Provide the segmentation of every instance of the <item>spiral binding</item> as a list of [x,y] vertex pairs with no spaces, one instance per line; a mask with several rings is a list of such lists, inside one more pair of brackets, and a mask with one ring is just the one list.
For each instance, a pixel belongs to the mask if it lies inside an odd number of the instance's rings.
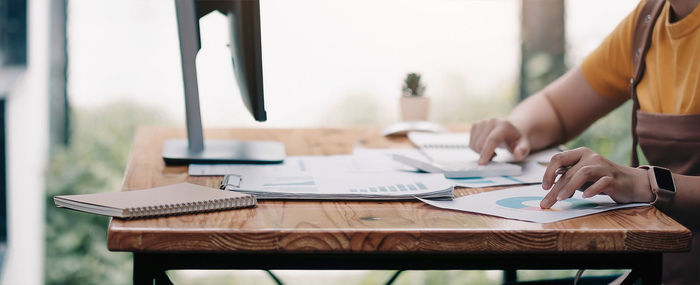
[[151,217],[158,216],[167,216],[176,214],[206,212],[218,210],[247,207],[254,206],[257,202],[256,197],[252,196],[246,197],[235,197],[211,200],[207,201],[196,201],[183,203],[138,207],[127,208],[127,218]]

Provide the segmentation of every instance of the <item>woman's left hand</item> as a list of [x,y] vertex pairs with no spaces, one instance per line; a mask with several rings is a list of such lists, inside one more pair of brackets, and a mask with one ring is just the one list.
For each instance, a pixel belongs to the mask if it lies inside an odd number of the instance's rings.
[[[585,199],[601,193],[605,193],[618,203],[645,202],[651,202],[653,198],[648,177],[647,170],[619,165],[584,147],[555,154],[548,165],[543,178],[542,188],[546,190],[551,189],[540,203],[541,208],[546,209],[551,208],[557,201],[564,200],[572,196],[576,190],[581,188],[587,183],[593,183],[581,194]],[[568,169],[555,184],[556,172],[561,167],[568,167]]]

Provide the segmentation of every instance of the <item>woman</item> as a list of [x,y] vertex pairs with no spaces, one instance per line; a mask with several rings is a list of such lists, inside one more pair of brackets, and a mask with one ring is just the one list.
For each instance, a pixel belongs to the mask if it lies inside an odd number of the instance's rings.
[[[630,99],[634,101],[633,124],[634,141],[632,167],[616,164],[588,149],[581,148],[561,153],[552,158],[543,178],[542,188],[549,191],[540,204],[542,208],[549,208],[558,201],[569,197],[586,183],[590,185],[582,194],[587,197],[603,193],[608,195],[618,203],[651,202],[659,209],[697,233],[700,228],[700,8],[696,8],[700,0],[647,0],[640,3],[581,65],[573,69],[535,95],[531,96],[516,107],[506,119],[493,119],[481,121],[472,126],[470,146],[481,155],[479,163],[487,163],[493,155],[495,147],[506,144],[517,159],[522,159],[532,151],[564,142],[576,136],[598,119]],[[700,284],[700,239],[694,234],[692,253],[664,254],[663,283]],[[636,148],[637,140],[653,168],[637,167]],[[559,168],[568,169],[555,185],[556,172]],[[671,173],[664,172],[664,168],[669,169]]]

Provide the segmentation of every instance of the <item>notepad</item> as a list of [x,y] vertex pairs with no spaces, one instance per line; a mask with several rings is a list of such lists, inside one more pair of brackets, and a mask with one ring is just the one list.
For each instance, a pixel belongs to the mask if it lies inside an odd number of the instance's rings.
[[96,214],[121,218],[134,218],[171,215],[249,207],[255,206],[257,202],[254,196],[241,193],[219,190],[189,183],[180,183],[167,186],[153,188],[149,189],[107,193],[55,196],[54,201],[57,207],[66,208]]

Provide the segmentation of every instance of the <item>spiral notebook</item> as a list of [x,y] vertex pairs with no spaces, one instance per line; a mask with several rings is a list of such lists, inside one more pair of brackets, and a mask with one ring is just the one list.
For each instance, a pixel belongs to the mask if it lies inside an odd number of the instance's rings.
[[222,210],[235,208],[254,207],[257,202],[254,196],[241,193],[219,190],[189,183],[180,183],[167,186],[153,188],[149,189],[120,192],[74,195],[55,196],[54,201],[57,207],[66,208],[96,214],[121,218],[134,218],[171,215]]

